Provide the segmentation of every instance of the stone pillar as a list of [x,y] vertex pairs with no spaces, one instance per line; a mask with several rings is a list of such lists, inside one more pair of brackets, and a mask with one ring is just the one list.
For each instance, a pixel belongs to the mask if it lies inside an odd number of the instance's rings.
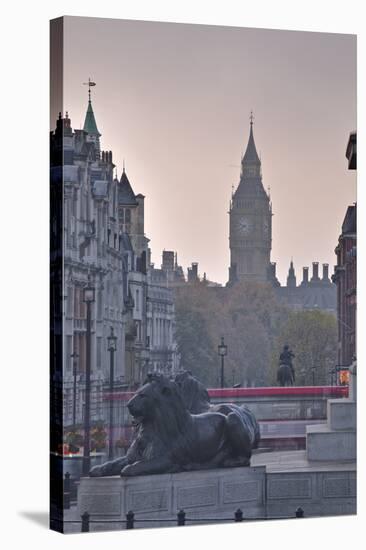
[[349,399],[352,401],[357,402],[357,362],[355,359],[349,369]]

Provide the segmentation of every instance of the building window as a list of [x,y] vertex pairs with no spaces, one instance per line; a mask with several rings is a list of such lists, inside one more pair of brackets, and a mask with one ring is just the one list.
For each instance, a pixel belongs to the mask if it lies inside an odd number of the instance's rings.
[[135,305],[137,313],[139,310],[140,312],[140,293],[138,289],[136,291],[135,297],[136,295],[136,301]]
[[102,318],[102,312],[103,308],[102,303],[102,294],[103,292],[101,288],[97,290],[97,319],[101,320]]
[[135,322],[136,332],[136,338],[138,342],[141,342],[141,324],[140,320]]
[[66,316],[69,318],[72,317],[72,299],[73,287],[69,286],[68,285],[67,294],[66,312]]
[[66,367],[66,371],[71,371],[72,357],[71,359],[72,349],[72,336],[66,336],[66,348],[65,353],[66,357],[65,358]]
[[126,209],[125,212],[125,223],[131,223],[131,211],[130,209]]
[[97,369],[101,369],[102,367],[102,337],[97,337],[97,338],[96,363]]

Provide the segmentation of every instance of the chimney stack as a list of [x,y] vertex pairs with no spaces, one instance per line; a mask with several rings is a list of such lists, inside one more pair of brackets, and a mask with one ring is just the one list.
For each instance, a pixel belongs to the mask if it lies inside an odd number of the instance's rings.
[[198,263],[194,262],[192,262],[191,267],[187,269],[188,273],[188,282],[194,282],[199,280],[198,275]]
[[303,267],[303,277],[302,284],[308,284],[309,282],[309,268],[307,267]]
[[329,282],[329,265],[326,263],[324,263],[323,266],[323,275],[322,280],[325,282]]
[[312,263],[313,273],[311,281],[314,282],[319,281],[319,266],[318,262],[314,262]]
[[173,271],[174,269],[175,258],[174,251],[170,251],[164,250],[162,254],[162,269],[166,271],[170,270]]

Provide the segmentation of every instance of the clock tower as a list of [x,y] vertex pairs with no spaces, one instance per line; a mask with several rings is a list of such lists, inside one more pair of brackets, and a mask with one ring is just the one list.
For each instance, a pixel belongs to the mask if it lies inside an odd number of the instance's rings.
[[248,144],[241,162],[241,172],[239,184],[232,197],[229,214],[230,218],[230,252],[229,285],[239,281],[247,281],[264,282],[268,280],[268,273],[270,262],[272,223],[272,210],[270,200],[263,186],[261,168],[261,162],[258,156],[253,135],[253,114],[250,118],[250,131]]

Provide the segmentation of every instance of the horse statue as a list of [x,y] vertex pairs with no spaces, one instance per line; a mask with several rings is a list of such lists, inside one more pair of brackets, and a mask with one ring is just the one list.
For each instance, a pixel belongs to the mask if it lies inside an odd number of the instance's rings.
[[279,362],[279,368],[277,374],[277,380],[280,386],[294,386],[295,377],[294,366],[293,368],[292,360],[295,356],[291,350],[290,350],[288,345],[285,345],[280,355]]
[[294,380],[292,371],[290,366],[286,364],[281,363],[278,369],[277,376],[277,380],[280,386],[293,386],[294,384]]

